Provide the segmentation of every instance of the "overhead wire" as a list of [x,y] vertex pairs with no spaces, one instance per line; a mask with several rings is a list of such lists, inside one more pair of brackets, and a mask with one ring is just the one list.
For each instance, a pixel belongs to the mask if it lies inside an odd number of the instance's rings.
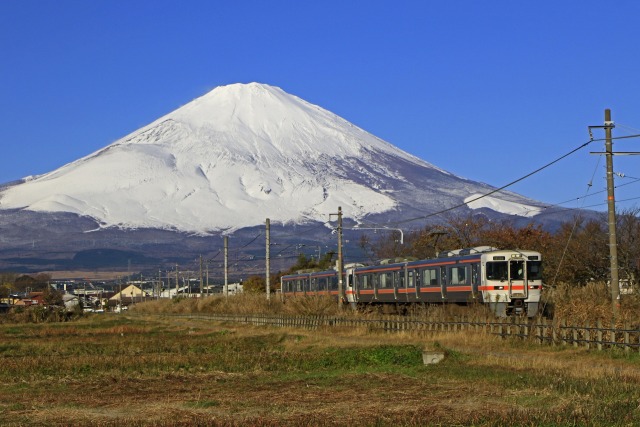
[[441,211],[418,217],[408,219],[391,223],[394,225],[398,225],[419,220],[425,219],[448,212],[467,205],[471,203],[499,192],[547,168],[565,158],[585,147],[595,140],[589,140],[565,154],[537,169],[519,178],[504,185],[489,192],[449,208],[441,210]]
[[[558,275],[559,275],[561,267],[567,252],[570,243],[577,227],[579,221],[580,221],[579,217],[575,217],[572,228],[567,239],[567,241],[557,266],[553,281],[552,286],[556,285]],[[597,162],[590,180],[587,186],[585,197],[583,197],[583,202],[593,185],[593,180],[600,163],[601,156],[599,156]]]

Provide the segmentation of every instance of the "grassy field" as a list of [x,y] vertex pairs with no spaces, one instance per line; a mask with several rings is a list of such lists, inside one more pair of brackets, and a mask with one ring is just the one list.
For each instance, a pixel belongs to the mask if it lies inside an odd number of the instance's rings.
[[[436,335],[427,339],[400,335],[373,335],[360,331],[309,332],[290,329],[271,329],[132,313],[95,315],[74,322],[35,324],[0,324],[0,425],[177,426],[188,425],[255,426],[325,426],[344,425],[367,426],[476,425],[481,426],[640,425],[640,357],[636,354],[579,351],[569,347],[555,348],[501,340],[492,336],[455,333]],[[440,364],[424,366],[422,359],[423,349],[444,351],[446,358]]]

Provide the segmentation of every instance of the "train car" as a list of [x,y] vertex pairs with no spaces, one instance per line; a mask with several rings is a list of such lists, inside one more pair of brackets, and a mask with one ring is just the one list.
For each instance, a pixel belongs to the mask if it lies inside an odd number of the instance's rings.
[[284,298],[299,296],[316,296],[323,295],[338,298],[339,294],[338,283],[338,275],[336,270],[328,270],[326,271],[302,271],[296,274],[283,276],[281,279],[281,293]]
[[[477,247],[440,253],[438,258],[421,260],[385,260],[373,266],[345,266],[343,281],[346,301],[355,306],[365,304],[407,304],[422,303],[431,304],[454,303],[462,304],[475,303],[487,304],[497,316],[522,315],[533,317],[538,313],[542,287],[542,261],[540,253],[526,250],[499,250],[489,247]],[[282,277],[282,297],[292,297],[298,295],[329,295],[338,298],[338,283],[336,270],[319,272],[307,272]]]

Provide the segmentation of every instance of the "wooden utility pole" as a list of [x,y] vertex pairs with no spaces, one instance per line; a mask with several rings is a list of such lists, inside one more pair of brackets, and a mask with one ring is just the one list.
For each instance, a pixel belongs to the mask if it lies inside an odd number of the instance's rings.
[[344,299],[343,274],[344,267],[343,260],[342,236],[343,230],[342,210],[340,206],[338,209],[338,225],[337,229],[338,239],[338,261],[337,259],[338,267],[338,304],[341,309]]
[[202,256],[200,253],[199,260],[199,274],[200,294],[200,298],[204,297],[203,296],[203,261]]
[[223,240],[224,242],[224,291],[225,297],[228,297],[229,293],[228,286],[228,236],[224,236]]
[[266,287],[266,294],[268,302],[270,299],[270,221],[268,217],[266,220]]
[[176,298],[178,297],[179,289],[179,276],[178,269],[178,265],[176,262]]
[[606,167],[607,195],[610,259],[610,283],[612,303],[612,310],[614,319],[618,319],[620,301],[619,280],[617,249],[616,222],[615,207],[613,159],[612,140],[612,130],[615,126],[611,119],[611,113],[610,109],[605,109],[605,117],[604,121],[605,137]]

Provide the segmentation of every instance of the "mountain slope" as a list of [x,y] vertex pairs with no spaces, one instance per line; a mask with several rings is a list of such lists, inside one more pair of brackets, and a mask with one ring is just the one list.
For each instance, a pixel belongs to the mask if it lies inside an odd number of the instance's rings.
[[[116,227],[126,229],[150,228],[205,234],[224,230],[229,231],[263,224],[266,218],[283,223],[323,222],[342,205],[345,216],[355,221],[401,219],[424,215],[462,203],[472,195],[490,191],[492,187],[457,177],[403,151],[323,109],[272,86],[253,83],[220,87],[95,153],[48,173],[8,187],[0,192],[0,209],[24,209],[37,212],[66,212],[95,219],[101,228]],[[494,194],[494,203],[477,206],[499,211],[501,204],[516,214],[519,206],[537,205],[532,201],[511,193]]]

